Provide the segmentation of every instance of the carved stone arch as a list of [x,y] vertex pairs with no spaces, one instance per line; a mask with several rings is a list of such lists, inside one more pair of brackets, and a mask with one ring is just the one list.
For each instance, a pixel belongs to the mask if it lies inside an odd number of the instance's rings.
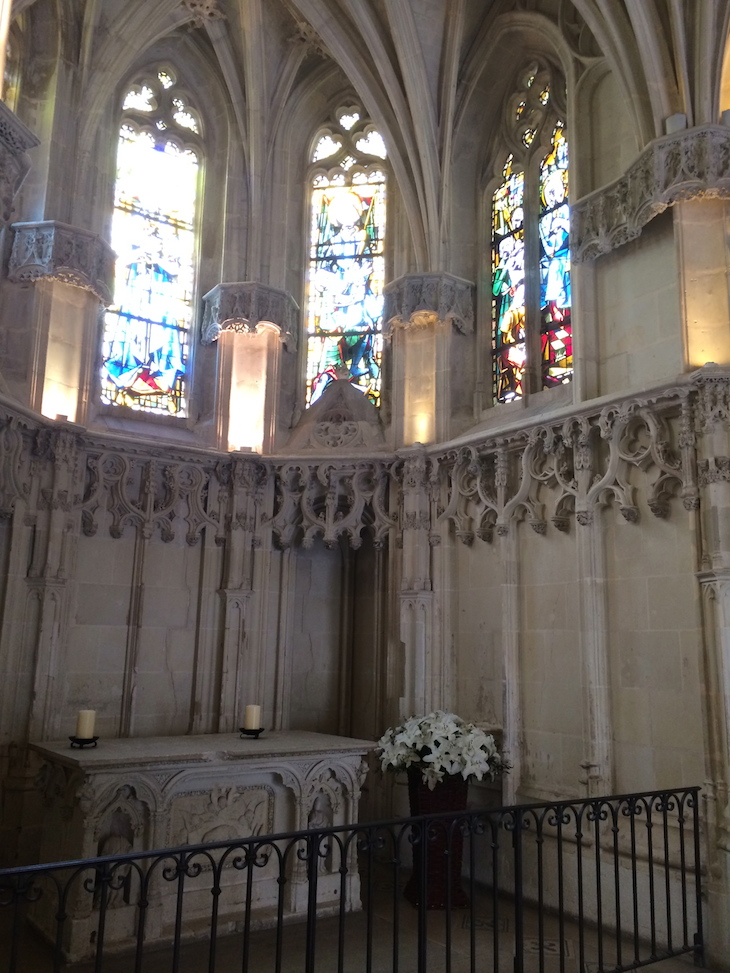
[[[111,781],[95,795],[93,805],[88,812],[94,815],[98,822],[106,811],[117,801],[124,799],[134,800],[147,809],[150,815],[154,815],[163,808],[165,801],[164,795],[162,790],[151,777],[142,778],[137,776],[132,783],[127,783],[120,785],[118,779]],[[135,821],[142,820],[135,817]]]
[[[513,83],[515,72],[515,50],[520,52],[520,66],[532,57],[543,59],[565,79],[568,94],[567,115],[573,115],[572,99],[578,70],[574,56],[566,39],[552,20],[540,14],[527,12],[512,12],[497,16],[488,31],[483,31],[470,52],[462,73],[464,80],[454,125],[454,154],[465,150],[461,145],[462,138],[472,145],[475,131],[483,133],[477,144],[478,159],[485,160],[486,168],[482,168],[479,183],[484,191],[491,176],[490,163],[496,153],[495,132],[505,98],[509,98],[509,90]],[[484,103],[493,106],[491,118],[484,113]]]
[[[95,839],[99,844],[98,854],[115,853],[111,850],[103,850],[102,846],[110,835],[127,838],[130,845],[129,850],[135,845],[139,848],[147,848],[151,817],[154,813],[154,803],[150,800],[151,794],[145,785],[139,786],[139,781],[134,784],[117,785],[107,790],[105,797],[98,798],[96,807],[93,834]],[[130,834],[127,834],[124,820],[116,822],[112,819],[122,816],[128,823]],[[139,789],[145,795],[140,797]],[[117,851],[122,851],[121,844]]]

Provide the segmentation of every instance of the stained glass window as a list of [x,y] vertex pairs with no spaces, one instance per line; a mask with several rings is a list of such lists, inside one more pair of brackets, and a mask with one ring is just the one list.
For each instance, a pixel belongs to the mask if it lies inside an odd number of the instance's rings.
[[157,76],[130,87],[123,102],[123,116],[117,153],[117,173],[111,245],[117,254],[115,281],[115,304],[106,314],[102,359],[102,402],[158,413],[186,415],[185,379],[195,280],[195,223],[200,164],[200,141],[190,142],[190,133],[199,134],[201,124],[185,95],[177,90],[175,79],[169,70],[160,70]]
[[492,286],[493,296],[495,392],[498,401],[507,401],[522,394],[523,374],[525,358],[525,248],[523,214],[524,173],[512,171],[512,156],[505,165],[503,182],[494,194],[493,211]]
[[[564,121],[556,116],[555,91],[547,66],[534,63],[525,70],[505,111],[505,140],[512,146],[491,199],[492,345],[493,391],[495,402],[507,402],[523,396],[526,392],[549,388],[572,380],[572,351],[568,173],[568,150]],[[526,388],[528,375],[534,388]],[[536,364],[538,354],[541,358],[540,370]]]
[[387,155],[381,136],[363,121],[361,110],[350,107],[339,113],[330,131],[320,134],[310,158],[317,164],[312,179],[309,265],[307,287],[307,346],[306,404],[311,406],[334,379],[346,379],[377,405],[380,398],[380,378],[382,354],[382,293],[385,273],[383,252],[386,176],[381,160]]
[[572,375],[571,279],[569,242],[570,216],[568,202],[568,152],[563,123],[559,122],[554,129],[551,150],[540,166],[540,208],[539,227],[540,249],[540,295],[542,374],[542,387],[550,387],[568,381]]

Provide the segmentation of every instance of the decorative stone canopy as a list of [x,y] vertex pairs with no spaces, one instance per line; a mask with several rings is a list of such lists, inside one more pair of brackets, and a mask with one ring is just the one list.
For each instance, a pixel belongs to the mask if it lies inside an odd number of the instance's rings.
[[428,327],[441,322],[450,322],[463,334],[472,333],[474,328],[474,283],[442,271],[442,273],[406,274],[388,283],[384,289],[384,309],[383,318],[389,328]]
[[0,100],[0,215],[3,222],[9,221],[12,210],[13,200],[30,168],[30,162],[26,154],[28,150],[39,144],[39,140],[15,115],[4,102]]
[[8,276],[12,281],[26,281],[46,278],[55,279],[93,292],[104,305],[112,303],[114,272],[116,255],[109,245],[98,236],[90,231],[55,221],[13,223],[14,237]]
[[572,208],[573,255],[576,261],[590,260],[613,250],[640,235],[645,225],[669,206],[679,201],[707,196],[730,197],[730,128],[708,125],[661,137],[650,143],[624,175],[614,182],[576,202]]
[[209,344],[215,341],[223,330],[255,333],[260,322],[272,323],[279,329],[281,339],[289,350],[295,351],[297,346],[297,319],[299,308],[289,293],[257,282],[219,283],[203,297],[205,307],[201,339],[203,344]]

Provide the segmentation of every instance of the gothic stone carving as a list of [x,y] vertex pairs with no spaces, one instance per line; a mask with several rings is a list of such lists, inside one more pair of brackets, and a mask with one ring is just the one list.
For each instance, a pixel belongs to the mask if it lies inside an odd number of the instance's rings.
[[193,792],[176,796],[171,809],[171,840],[174,845],[191,844],[216,841],[225,841],[272,833],[274,820],[273,815],[274,796],[271,788],[263,786],[229,786],[215,788],[210,792]]
[[219,8],[218,0],[183,0],[182,5],[190,12],[191,18],[192,26],[200,28],[205,26],[206,22],[225,18],[223,11]]
[[539,426],[498,441],[486,442],[447,453],[437,458],[441,466],[445,498],[438,521],[450,521],[458,538],[469,544],[475,535],[490,541],[493,529],[503,535],[513,521],[525,519],[539,535],[546,533],[548,520],[559,530],[566,531],[571,514],[582,527],[593,523],[596,510],[612,501],[629,524],[638,522],[636,470],[642,473],[647,506],[656,517],[667,517],[672,496],[680,495],[686,508],[695,506],[696,492],[693,461],[679,443],[677,390],[672,390],[663,401],[629,400],[606,407],[598,414],[573,417],[551,426]]
[[4,102],[0,101],[0,217],[4,223],[10,218],[14,198],[30,168],[30,162],[26,154],[29,149],[39,144],[39,140],[30,130],[25,127]]
[[298,305],[288,293],[257,282],[220,283],[203,297],[205,306],[201,339],[203,344],[209,344],[216,340],[223,330],[229,330],[255,333],[260,322],[269,322],[279,329],[281,339],[289,350],[296,351]]
[[385,443],[378,411],[373,404],[346,380],[333,380],[326,388],[318,400],[308,409],[304,411],[287,444],[287,451],[297,453],[300,449],[321,451],[330,449],[355,448],[385,449]]
[[115,254],[103,240],[91,232],[55,221],[45,221],[34,223],[13,223],[14,237],[9,269],[9,279],[16,281],[24,281],[46,278],[58,280],[89,290],[105,305],[111,304],[114,272]]
[[474,283],[446,273],[428,273],[415,275],[407,275],[390,282],[384,289],[384,306],[383,319],[390,328],[427,327],[440,322],[449,322],[464,335],[474,331]]
[[578,261],[591,259],[608,252],[639,236],[644,226],[657,215],[677,201],[705,196],[730,196],[730,129],[720,126],[705,126],[658,138],[648,146],[623,176],[608,186],[576,202],[572,208],[572,227],[574,259]]

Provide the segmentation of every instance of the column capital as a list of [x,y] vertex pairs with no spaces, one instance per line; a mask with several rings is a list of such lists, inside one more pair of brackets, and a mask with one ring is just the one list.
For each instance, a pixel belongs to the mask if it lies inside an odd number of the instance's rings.
[[428,327],[443,323],[450,323],[464,335],[474,331],[474,296],[475,286],[472,282],[445,272],[404,275],[388,283],[384,289],[384,307],[383,318],[387,329]]
[[23,282],[47,278],[61,281],[91,291],[104,306],[111,304],[116,255],[109,245],[93,232],[56,221],[13,223],[14,236],[8,274],[10,281]]
[[209,344],[217,340],[222,331],[257,333],[261,324],[272,324],[278,329],[280,338],[289,351],[297,351],[297,326],[299,307],[289,293],[255,281],[216,284],[203,298],[205,306],[201,339],[203,344]]

